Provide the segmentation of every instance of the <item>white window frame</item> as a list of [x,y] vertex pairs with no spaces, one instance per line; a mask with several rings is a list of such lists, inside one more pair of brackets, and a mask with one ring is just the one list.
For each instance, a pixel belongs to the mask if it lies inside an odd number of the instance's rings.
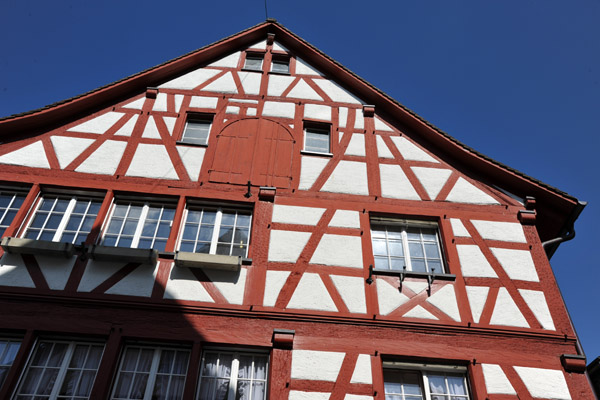
[[[439,227],[438,222],[414,220],[402,219],[395,219],[379,217],[371,217],[370,221],[371,239],[371,244],[373,240],[373,226],[396,226],[401,227],[401,238],[405,263],[406,265],[406,271],[412,272],[412,265],[411,254],[409,248],[409,241],[407,231],[410,228],[421,228],[434,229],[436,232],[436,241],[440,257],[441,271],[428,271],[422,273],[435,273],[442,274],[447,273]],[[386,229],[386,245],[389,245],[389,241]],[[423,247],[424,256],[423,258],[426,263],[426,267],[428,267],[425,255],[425,250]],[[388,253],[388,264],[390,260],[389,250]],[[391,271],[397,271],[390,268]],[[418,273],[422,271],[414,271]],[[373,252],[373,256],[375,256],[374,251]]]
[[[331,154],[332,147],[331,138],[331,131],[330,127],[308,126],[304,126],[304,132],[303,151],[316,154]],[[327,151],[309,150],[306,147],[306,142],[309,131],[322,132],[323,135],[327,134],[328,142],[328,147]]]
[[[392,370],[402,370],[408,372],[418,372],[421,376],[421,388],[423,391],[423,400],[431,400],[431,393],[429,383],[429,376],[447,374],[462,375],[466,395],[451,395],[451,397],[458,397],[467,400],[471,400],[471,390],[468,377],[468,370],[466,366],[450,365],[421,364],[387,361],[383,361],[383,369]],[[448,386],[446,383],[446,391],[449,392]],[[384,396],[387,394],[384,389]],[[435,395],[440,395],[436,393]]]
[[[198,380],[198,386],[196,396],[195,396],[198,400],[201,392],[201,385],[203,376],[202,372],[204,368],[205,358],[206,353],[216,352],[219,353],[228,353],[232,355],[232,363],[229,380],[229,386],[227,398],[226,400],[235,400],[236,396],[239,368],[239,360],[241,356],[247,355],[254,356],[258,355],[266,357],[265,372],[265,390],[263,399],[255,399],[251,398],[250,400],[265,400],[267,399],[269,380],[269,355],[267,352],[247,350],[243,351],[240,351],[229,348],[208,348],[203,351],[200,366]],[[255,378],[251,378],[250,381],[253,382]],[[216,377],[206,376],[208,378],[214,378]],[[252,370],[254,374],[254,368]]]
[[[213,123],[212,118],[206,117],[189,115],[187,119],[181,138],[180,142],[182,143],[199,145],[203,146],[207,146],[209,142],[212,125]],[[190,122],[208,123],[208,131],[206,139],[204,143],[200,143],[199,141],[190,140],[190,138],[186,138],[186,132],[188,128]]]
[[13,207],[15,201],[18,196],[23,197],[24,201],[28,193],[24,191],[0,188],[0,195],[13,196],[6,208],[0,208],[0,221],[3,225],[0,225],[0,237],[4,234],[5,230],[9,227],[13,220],[9,221],[7,225],[6,223],[7,221],[3,221],[7,213],[11,210],[17,210],[17,213],[21,205],[17,208]]

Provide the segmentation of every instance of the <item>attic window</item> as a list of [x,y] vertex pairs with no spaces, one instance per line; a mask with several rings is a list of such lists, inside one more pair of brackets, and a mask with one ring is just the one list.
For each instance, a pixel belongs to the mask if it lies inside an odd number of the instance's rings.
[[330,131],[329,127],[318,125],[320,126],[306,126],[304,131],[305,135],[304,146],[304,151],[314,153],[330,154]]
[[195,117],[188,119],[182,137],[181,142],[191,144],[207,145],[211,127],[213,121],[207,117]]
[[289,74],[290,72],[290,59],[286,57],[284,58],[279,57],[275,58],[275,56],[272,61],[271,71],[276,73]]
[[244,67],[244,69],[256,71],[262,71],[263,56],[259,54],[255,54],[247,53],[246,56]]

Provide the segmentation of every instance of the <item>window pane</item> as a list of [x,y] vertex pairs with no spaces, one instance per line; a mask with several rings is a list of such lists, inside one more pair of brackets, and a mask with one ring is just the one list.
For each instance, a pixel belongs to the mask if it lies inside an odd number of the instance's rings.
[[245,60],[244,69],[261,70],[262,68],[262,64],[263,58],[260,56],[247,55]]
[[287,60],[273,60],[272,63],[272,71],[276,72],[285,73],[289,73],[289,61]]
[[329,153],[329,145],[330,139],[328,130],[324,130],[309,128],[305,129],[305,150],[310,151],[318,152]]

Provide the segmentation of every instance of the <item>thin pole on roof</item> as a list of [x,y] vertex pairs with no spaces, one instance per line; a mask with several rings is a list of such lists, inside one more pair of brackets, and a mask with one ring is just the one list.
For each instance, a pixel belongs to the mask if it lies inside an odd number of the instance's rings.
[[267,0],[264,0],[265,14],[267,20],[268,18],[268,13],[267,4]]

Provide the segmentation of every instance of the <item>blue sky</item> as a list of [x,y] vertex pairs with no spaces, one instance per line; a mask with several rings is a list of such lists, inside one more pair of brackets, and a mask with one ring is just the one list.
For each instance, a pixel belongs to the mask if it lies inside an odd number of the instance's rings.
[[[576,0],[571,2],[526,0],[497,2],[465,1],[313,1],[267,0],[270,16],[409,108],[464,143],[493,158],[590,203],[576,224],[577,239],[561,245],[551,262],[589,361],[600,355],[600,327],[598,286],[600,281],[600,266],[595,254],[595,224],[600,222],[597,150],[600,144],[600,0]],[[1,0],[0,49],[0,116],[23,112],[68,98],[133,74],[252,26],[265,19],[264,0],[205,2],[105,0],[101,2]]]

